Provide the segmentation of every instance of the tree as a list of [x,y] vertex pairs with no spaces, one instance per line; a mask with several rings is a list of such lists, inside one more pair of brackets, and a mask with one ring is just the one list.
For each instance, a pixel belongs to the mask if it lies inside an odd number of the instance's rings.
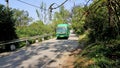
[[28,26],[17,27],[17,30],[16,31],[19,37],[29,37],[39,35],[41,35],[53,33],[52,29],[51,29],[50,25],[46,24],[45,24],[41,21],[38,20],[38,21],[32,23]]
[[[85,26],[89,28],[90,29],[91,29],[90,35],[89,36],[91,40],[95,42],[96,41],[109,41],[109,40],[117,38],[117,37],[119,34],[119,27],[120,29],[119,25],[119,21],[120,23],[119,19],[116,18],[119,17],[119,10],[118,12],[119,7],[118,6],[114,7],[112,7],[118,4],[116,3],[120,3],[116,0],[116,2],[115,2],[111,0],[112,1],[104,0],[94,0],[92,4],[88,7],[90,10],[88,10],[88,15],[86,15]],[[116,11],[113,10],[116,9]],[[118,14],[118,15],[116,14],[117,12]]]
[[54,15],[54,17],[52,21],[52,27],[55,31],[57,24],[64,23],[69,23],[70,19],[70,12],[68,10],[63,7],[65,6],[61,6],[59,12],[55,12]]
[[72,20],[72,27],[78,35],[79,34],[80,34],[84,32],[83,26],[84,24],[85,16],[83,16],[84,10],[84,8],[80,6],[74,6],[72,9],[72,14],[71,12]]
[[16,28],[18,26],[25,26],[29,24],[29,22],[33,21],[32,20],[31,16],[30,18],[28,12],[23,10],[13,9],[13,13],[14,13],[13,17],[15,20],[15,24]]
[[16,39],[18,38],[15,32],[14,23],[15,25],[15,19],[13,19],[13,11],[11,9],[4,7],[6,6],[0,5],[0,41],[7,41],[11,40]]
[[67,9],[66,10],[64,6],[61,6],[59,11],[61,18],[63,21],[63,23],[67,23],[70,17],[70,13]]
[[36,9],[36,12],[39,20],[43,21],[45,24],[47,21],[47,13],[48,13],[46,8],[46,4],[42,2],[40,5],[40,9]]

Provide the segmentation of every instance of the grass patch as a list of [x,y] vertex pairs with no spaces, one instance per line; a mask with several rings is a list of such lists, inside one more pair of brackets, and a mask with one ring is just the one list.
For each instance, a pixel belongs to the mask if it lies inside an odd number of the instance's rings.
[[75,64],[75,68],[86,68],[90,66],[91,65],[95,64],[95,62],[93,60],[86,57],[80,57],[76,60]]
[[75,62],[75,68],[119,68],[120,66],[120,40],[118,39],[116,40],[112,40],[106,43],[100,42],[93,43],[88,45],[83,49],[82,53],[78,55],[78,58]]
[[89,30],[85,31],[81,36],[80,34],[78,41],[79,39],[79,47],[82,49],[84,49],[88,43],[87,43],[89,40],[88,36],[89,32]]

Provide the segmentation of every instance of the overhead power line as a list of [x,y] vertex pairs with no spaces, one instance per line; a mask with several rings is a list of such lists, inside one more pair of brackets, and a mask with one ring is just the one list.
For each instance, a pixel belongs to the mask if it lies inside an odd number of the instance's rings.
[[65,1],[56,7],[53,7],[54,4],[56,4],[56,3],[52,3],[49,8],[50,15],[49,16],[50,21],[52,17],[51,15],[53,11],[51,10],[56,9],[60,7],[65,4],[68,0],[65,0]]
[[[42,9],[44,8],[41,8],[41,7],[28,3],[20,0],[16,0],[20,2],[28,5],[36,8]],[[46,9],[44,9],[44,10],[48,10]]]
[[68,0],[65,0],[63,3],[58,6],[53,8],[53,9],[57,9],[58,8],[65,4]]

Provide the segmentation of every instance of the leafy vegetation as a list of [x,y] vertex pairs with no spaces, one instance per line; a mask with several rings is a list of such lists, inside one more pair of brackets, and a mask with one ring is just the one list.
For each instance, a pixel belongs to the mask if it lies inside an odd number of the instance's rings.
[[[95,0],[88,6],[86,6],[82,8],[85,12],[80,12],[84,14],[85,15],[80,15],[80,14],[76,17],[79,18],[81,17],[79,16],[84,16],[83,18],[85,23],[83,25],[85,32],[83,33],[86,33],[86,29],[88,32],[89,33],[81,35],[83,36],[82,38],[80,34],[80,36],[79,43],[80,41],[80,46],[82,46],[81,42],[85,42],[84,45],[85,46],[82,52],[78,57],[75,64],[75,68],[107,68],[118,68],[120,63],[120,49],[120,34],[119,36],[120,30],[120,23],[119,25],[120,19],[119,20],[120,15],[120,11],[118,11],[120,8],[119,4],[120,4],[119,0],[109,1],[111,0]],[[81,29],[81,27],[79,27],[76,29]],[[75,21],[80,20],[78,19]],[[81,21],[83,20],[81,19],[80,19]],[[79,24],[81,24],[80,22]]]
[[57,24],[64,23],[68,23],[69,25],[70,21],[70,13],[67,9],[66,10],[64,6],[61,6],[59,10],[59,12],[55,12],[54,17],[51,24],[52,29],[54,29],[55,31]]
[[79,35],[80,34],[84,33],[84,27],[85,21],[84,23],[85,17],[82,17],[83,11],[84,13],[83,7],[79,6],[75,6],[74,8],[73,6],[71,17],[72,15],[72,28],[74,29],[75,33]]
[[[85,48],[79,56],[79,58],[76,62],[76,67],[91,68],[97,67],[98,68],[118,68],[120,63],[119,59],[120,60],[119,56],[120,58],[120,49],[119,51],[120,45],[117,44],[120,44],[120,42],[118,43],[117,41],[115,42],[116,41],[112,42],[114,41],[111,42],[115,44],[109,44],[99,43],[101,42],[97,43],[96,43],[88,45],[89,46]],[[80,59],[83,58],[85,59],[81,61]],[[84,64],[89,63],[86,65]],[[87,61],[85,62],[82,61]],[[90,61],[92,62],[89,62]]]
[[13,11],[10,9],[9,9],[2,5],[0,5],[0,42],[14,40],[12,39],[17,39],[18,38],[15,32],[15,26],[14,28],[15,23],[15,19],[13,19]]
[[39,35],[41,35],[53,33],[52,31],[53,31],[49,25],[42,24],[44,23],[41,21],[37,21],[27,26],[25,26],[17,27],[17,28],[16,32],[19,37],[29,37]]
[[2,5],[0,5],[0,29],[1,33],[0,38],[0,42],[3,41],[7,41],[15,39],[24,37],[28,37],[45,34],[54,33],[56,28],[57,24],[62,23],[66,23],[70,22],[76,34],[80,35],[79,38],[80,47],[82,45],[83,49],[84,48],[82,52],[78,57],[77,61],[75,63],[75,67],[78,68],[116,68],[120,67],[120,10],[120,1],[118,0],[93,0],[93,2],[89,5],[84,6],[86,7],[78,6],[74,6],[71,12],[67,11],[64,6],[61,6],[59,12],[55,12],[54,15],[54,17],[51,24],[46,24],[42,23],[45,22],[46,18],[47,18],[46,15],[42,15],[47,13],[46,10],[42,10],[45,9],[46,9],[46,5],[42,3],[41,6],[41,13],[39,13],[39,10],[36,10],[37,15],[40,20],[34,22],[30,24],[28,23],[32,21],[32,20],[27,11],[20,10],[16,9],[9,9]]
[[30,22],[33,20],[30,16],[29,18],[29,13],[27,11],[16,9],[11,10],[13,11],[13,17],[15,20],[15,27],[25,26],[29,25],[29,21]]
[[[55,32],[51,27],[51,25],[49,24],[44,24],[41,20],[33,22],[30,22],[34,19],[30,17],[29,18],[29,13],[27,11],[16,9],[9,8],[2,5],[0,5],[0,31],[1,33],[0,38],[0,42],[5,42],[20,38],[29,37],[35,36],[37,35],[52,34]],[[19,43],[21,48],[23,46],[25,45],[25,42],[21,42]],[[29,40],[29,42],[33,43],[35,40]],[[45,39],[47,39],[50,37],[45,37]],[[40,40],[42,39],[37,39]]]

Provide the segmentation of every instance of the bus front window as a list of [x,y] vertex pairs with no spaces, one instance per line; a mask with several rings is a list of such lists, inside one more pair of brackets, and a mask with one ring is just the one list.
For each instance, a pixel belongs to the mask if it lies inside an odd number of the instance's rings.
[[64,27],[58,27],[56,31],[59,32],[66,32],[66,28]]

